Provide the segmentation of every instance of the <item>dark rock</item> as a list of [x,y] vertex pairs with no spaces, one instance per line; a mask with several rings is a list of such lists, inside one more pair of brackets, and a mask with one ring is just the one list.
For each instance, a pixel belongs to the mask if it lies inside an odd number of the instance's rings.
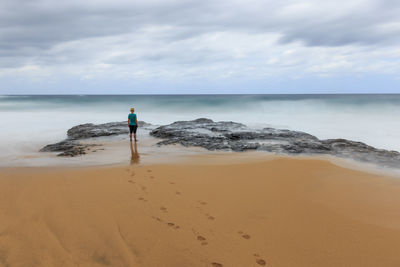
[[47,145],[40,150],[40,152],[63,152],[57,155],[58,156],[67,156],[72,157],[80,155],[86,154],[87,150],[91,150],[89,149],[94,146],[100,146],[96,144],[82,144],[77,142],[73,140],[66,140],[53,144]]
[[[376,163],[383,166],[398,167],[400,162],[400,152],[378,149],[360,142],[343,139],[335,139],[321,140],[314,136],[303,132],[272,128],[252,129],[240,123],[223,121],[217,122],[204,118],[190,121],[179,121],[155,128],[144,122],[139,121],[139,126],[151,130],[150,135],[162,139],[157,145],[164,145],[179,144],[188,147],[193,146],[202,147],[209,150],[244,151],[251,150],[263,151],[282,154],[325,154],[354,159],[362,161]],[[114,122],[102,124],[84,124],[73,127],[67,131],[67,139],[58,143],[45,146],[39,151],[61,152],[58,156],[74,156],[86,154],[91,147],[99,145],[82,143],[78,140],[106,136],[128,134],[127,122]]]
[[254,150],[271,152],[275,153],[298,154],[325,154],[355,159],[368,162],[377,163],[383,166],[398,167],[400,162],[400,153],[396,151],[391,151],[374,148],[363,143],[344,139],[336,139],[320,140],[315,136],[302,132],[283,129],[266,128],[259,130],[249,128],[242,124],[233,122],[215,122],[209,119],[199,119],[191,121],[179,121],[153,129],[149,134],[155,137],[164,139],[157,144],[161,145],[180,144],[187,147],[192,146],[202,147],[209,150],[218,150],[239,151]]
[[[92,124],[90,123],[78,125],[71,128],[67,131],[67,139],[57,143],[53,144],[47,145],[40,150],[40,152],[62,152],[56,156],[67,156],[72,157],[80,155],[86,154],[91,147],[96,146],[101,146],[98,144],[84,144],[78,141],[78,140],[98,137],[120,135],[123,134],[128,134],[129,130],[127,122],[110,122],[112,123],[98,124]],[[148,128],[151,124],[142,121],[138,121],[139,127]]]
[[[73,127],[67,131],[67,135],[69,140],[75,140],[89,138],[105,136],[119,135],[124,134],[129,134],[129,129],[126,122],[110,122],[112,123],[98,124],[92,124],[90,123],[78,125]],[[142,121],[138,121],[139,127],[145,127],[151,125]]]

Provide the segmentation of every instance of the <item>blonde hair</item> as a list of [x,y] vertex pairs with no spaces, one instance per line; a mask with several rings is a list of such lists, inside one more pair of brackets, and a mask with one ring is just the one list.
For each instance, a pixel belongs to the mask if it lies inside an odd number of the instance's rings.
[[134,108],[130,108],[130,111],[134,111]]

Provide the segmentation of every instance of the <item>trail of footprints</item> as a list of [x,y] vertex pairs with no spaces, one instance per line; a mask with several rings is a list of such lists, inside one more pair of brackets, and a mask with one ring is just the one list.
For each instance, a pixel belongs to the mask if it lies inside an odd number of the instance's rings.
[[[152,218],[161,223],[163,223],[168,227],[175,230],[180,229],[180,226],[172,222],[166,222],[159,217],[152,216]],[[205,246],[209,244],[205,236],[203,236],[196,232],[192,229],[196,236],[197,241],[199,242],[201,246]],[[266,261],[260,257],[259,253],[254,253],[255,261],[258,265],[262,266],[266,266]],[[248,240],[251,238],[250,235],[240,230],[237,233],[244,239]],[[211,265],[213,267],[223,267],[223,264],[216,262],[212,262]],[[215,220],[215,217],[209,214],[210,213],[205,213],[206,218],[210,220]],[[164,213],[168,213],[168,209],[162,205],[159,210]],[[198,203],[203,207],[207,205],[207,202],[199,200]],[[141,186],[142,191],[147,194],[147,186]],[[142,197],[140,197],[137,199],[143,202],[149,201]],[[183,194],[179,191],[174,192],[177,196],[181,196]],[[137,174],[132,170],[130,176],[133,177]],[[136,182],[132,180],[128,180],[128,183],[135,184]],[[155,176],[151,175],[147,178],[155,179]],[[175,182],[170,181],[169,184],[171,185],[175,185]],[[153,173],[149,168],[146,173]],[[202,211],[204,210],[200,207],[196,207]],[[131,170],[127,169],[125,170],[129,172]]]
[[[210,213],[205,213],[206,218],[210,220],[215,220],[215,217],[209,214]],[[200,200],[197,202],[203,206],[207,205],[207,202],[205,202]],[[199,207],[196,207],[200,210],[203,211],[203,208]]]

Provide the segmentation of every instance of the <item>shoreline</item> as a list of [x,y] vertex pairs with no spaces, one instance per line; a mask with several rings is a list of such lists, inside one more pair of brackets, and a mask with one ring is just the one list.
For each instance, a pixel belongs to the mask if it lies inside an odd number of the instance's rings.
[[[0,171],[19,170],[72,170],[122,167],[134,164],[145,166],[158,165],[181,165],[192,164],[195,162],[211,165],[215,164],[257,162],[280,159],[299,160],[319,160],[328,162],[341,168],[378,175],[393,177],[400,177],[400,169],[381,166],[373,163],[363,162],[348,158],[343,158],[331,155],[307,155],[303,154],[297,155],[279,154],[260,151],[246,151],[242,152],[226,151],[210,151],[200,147],[185,147],[178,144],[174,145],[160,146],[156,146],[157,139],[150,136],[144,141],[138,142],[136,148],[133,146],[134,142],[130,143],[127,137],[122,140],[102,141],[103,147],[97,153],[89,152],[88,154],[75,157],[58,157],[53,154],[52,158],[42,157],[47,163],[36,165],[26,165],[0,166]],[[138,162],[133,162],[132,152],[136,152],[139,157]],[[55,163],[49,163],[49,160],[56,159]],[[144,134],[141,139],[143,141]],[[114,161],[110,159],[114,157]]]
[[[199,118],[191,121],[176,121],[167,125],[153,125],[139,120],[139,124],[142,129],[138,134],[140,145],[134,144],[134,148],[130,145],[130,154],[141,154],[147,164],[160,163],[172,163],[177,160],[183,160],[186,156],[214,154],[224,154],[242,152],[264,153],[268,157],[323,158],[332,162],[337,162],[342,166],[381,173],[400,174],[399,164],[400,160],[400,152],[375,148],[364,143],[340,138],[330,139],[320,139],[308,133],[294,130],[274,128],[250,128],[244,124],[231,121],[216,121],[206,118]],[[2,156],[0,165],[9,167],[30,166],[109,166],[124,164],[129,155],[126,148],[128,132],[125,122],[110,122],[99,124],[87,123],[74,126],[68,130],[65,138],[58,142],[45,145],[37,151],[11,158]]]
[[182,162],[146,164],[139,163],[111,166],[72,168],[68,167],[12,168],[0,172],[0,263],[13,266],[35,265],[40,266],[99,266],[103,265],[120,266],[364,266],[399,266],[400,260],[397,249],[400,245],[400,180],[394,177],[369,173],[341,167],[323,159],[309,159],[289,157],[241,157],[237,154],[225,155],[195,155]]

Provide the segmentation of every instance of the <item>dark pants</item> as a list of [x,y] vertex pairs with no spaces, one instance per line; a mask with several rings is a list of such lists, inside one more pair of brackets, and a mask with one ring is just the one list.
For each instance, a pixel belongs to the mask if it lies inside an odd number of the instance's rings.
[[133,131],[134,134],[136,134],[137,129],[137,125],[129,125],[130,133],[131,135]]

